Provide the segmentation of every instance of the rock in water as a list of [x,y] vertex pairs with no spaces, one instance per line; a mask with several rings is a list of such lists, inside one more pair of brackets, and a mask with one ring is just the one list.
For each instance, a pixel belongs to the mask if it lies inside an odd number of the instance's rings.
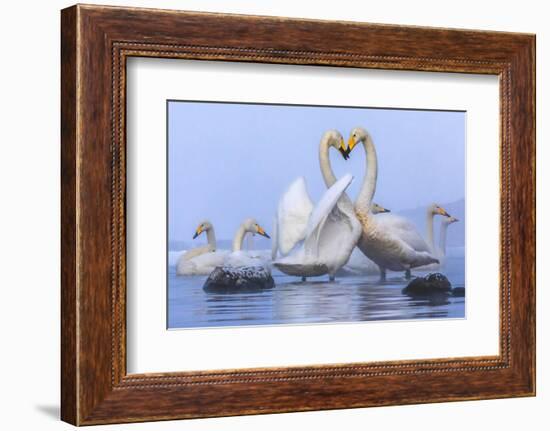
[[423,277],[419,277],[412,280],[402,291],[405,294],[417,296],[428,296],[436,294],[450,294],[452,290],[451,284],[447,277],[440,273],[432,273]]
[[454,287],[452,291],[452,295],[455,297],[465,297],[465,288],[463,287]]
[[248,291],[257,291],[266,289],[270,289],[274,287],[274,281],[270,273],[263,266],[250,266],[248,267],[240,267],[236,268],[230,267],[216,267],[206,280],[203,289],[207,292],[224,293]]

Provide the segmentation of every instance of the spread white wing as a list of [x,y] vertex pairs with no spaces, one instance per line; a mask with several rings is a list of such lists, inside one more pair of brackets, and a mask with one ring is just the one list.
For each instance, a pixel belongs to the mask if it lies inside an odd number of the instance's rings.
[[293,182],[282,196],[278,206],[277,215],[277,233],[274,239],[277,243],[279,251],[283,256],[287,254],[294,248],[297,243],[304,240],[307,231],[308,221],[313,210],[313,204],[307,190],[304,177],[300,177]]
[[326,191],[312,212],[308,223],[304,246],[306,255],[318,256],[321,260],[332,259],[338,255],[345,256],[346,262],[361,232],[361,226],[354,213],[348,199],[345,199],[344,192],[353,180],[352,175],[346,174]]

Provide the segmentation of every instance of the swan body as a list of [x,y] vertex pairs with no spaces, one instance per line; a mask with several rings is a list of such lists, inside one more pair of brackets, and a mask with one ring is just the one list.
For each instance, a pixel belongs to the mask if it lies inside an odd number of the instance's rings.
[[397,236],[408,244],[414,249],[420,251],[431,252],[431,247],[424,239],[417,230],[415,225],[410,221],[404,217],[393,214],[384,214],[376,217],[376,221],[380,228],[393,232]]
[[199,224],[193,237],[195,239],[204,232],[207,236],[207,245],[192,249],[184,253],[180,256],[176,265],[176,275],[205,275],[209,274],[218,266],[223,265],[229,253],[227,250],[219,251],[216,248],[216,239],[213,225],[207,219]]
[[[328,189],[310,214],[308,221],[304,239],[292,249],[290,253],[273,262],[273,265],[281,271],[289,275],[307,277],[329,274],[332,281],[337,271],[346,264],[361,234],[361,227],[348,200],[342,199],[343,195],[353,178],[349,173],[343,177]],[[283,196],[282,202],[286,202]]]
[[441,260],[442,256],[435,244],[433,228],[434,216],[439,215],[446,217],[452,217],[439,205],[434,203],[428,206],[426,213],[426,239],[423,238],[417,230],[414,224],[402,216],[385,214],[376,219],[386,228],[396,233],[411,246],[417,250],[427,251],[437,258],[440,262],[416,268],[421,271],[436,270],[443,266]]
[[243,251],[242,247],[245,236],[249,233],[254,234],[258,234],[270,238],[261,226],[257,223],[255,219],[247,218],[240,226],[235,235],[233,242],[232,252],[226,256],[223,266],[216,267],[210,274],[204,284],[203,289],[208,292],[224,292],[269,289],[275,285],[268,265],[270,252]]
[[268,250],[238,250],[228,254],[224,262],[224,266],[232,267],[235,268],[249,266],[263,266],[267,268],[269,267],[271,260],[271,252]]
[[399,228],[390,229],[375,217],[372,212],[372,199],[376,190],[377,172],[377,159],[375,147],[371,137],[364,128],[356,128],[351,132],[348,144],[348,155],[358,143],[362,143],[366,154],[367,173],[365,177],[358,197],[355,206],[356,215],[362,226],[362,233],[357,245],[364,254],[381,268],[381,274],[383,278],[386,269],[397,271],[408,271],[412,268],[437,262],[437,258],[433,255],[425,241],[419,236],[414,235],[407,229],[405,223]]
[[230,253],[228,250],[222,250],[218,251],[213,251],[202,254],[188,260],[182,259],[184,256],[179,260],[176,269],[177,275],[208,275],[217,267],[224,264]]
[[[380,275],[380,267],[368,258],[358,249],[355,247],[346,265],[338,271],[338,275],[350,276],[367,275]],[[372,208],[372,213],[378,217],[383,217],[390,213],[391,211],[374,202]]]

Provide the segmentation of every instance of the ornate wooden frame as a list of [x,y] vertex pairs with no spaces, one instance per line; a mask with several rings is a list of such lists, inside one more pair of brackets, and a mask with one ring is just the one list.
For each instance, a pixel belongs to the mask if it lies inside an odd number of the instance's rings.
[[[61,419],[77,425],[374,406],[535,395],[535,35],[382,25],[204,13],[77,5],[62,11],[61,41],[62,51],[62,150],[62,338]],[[127,375],[126,370],[125,329],[125,67],[128,56],[136,56],[351,67],[492,74],[500,76],[501,136],[501,205],[500,352],[499,356],[279,368]]]

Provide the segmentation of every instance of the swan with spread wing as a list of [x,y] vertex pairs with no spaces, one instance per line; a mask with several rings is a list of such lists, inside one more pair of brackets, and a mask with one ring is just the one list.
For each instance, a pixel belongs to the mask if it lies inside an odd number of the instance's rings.
[[[337,181],[330,165],[329,150],[334,147],[346,160],[348,156],[342,135],[334,129],[324,133],[319,146],[319,159],[322,176],[328,189],[315,206],[309,196],[304,178],[300,177],[292,183],[282,197],[278,205],[276,221],[276,243],[273,247],[273,265],[281,271],[289,275],[299,276],[303,278],[328,274],[330,279],[334,281],[336,272],[347,262],[361,234],[361,227],[355,215],[352,203],[345,191],[354,178],[348,174]],[[281,255],[278,259],[277,254]]]

